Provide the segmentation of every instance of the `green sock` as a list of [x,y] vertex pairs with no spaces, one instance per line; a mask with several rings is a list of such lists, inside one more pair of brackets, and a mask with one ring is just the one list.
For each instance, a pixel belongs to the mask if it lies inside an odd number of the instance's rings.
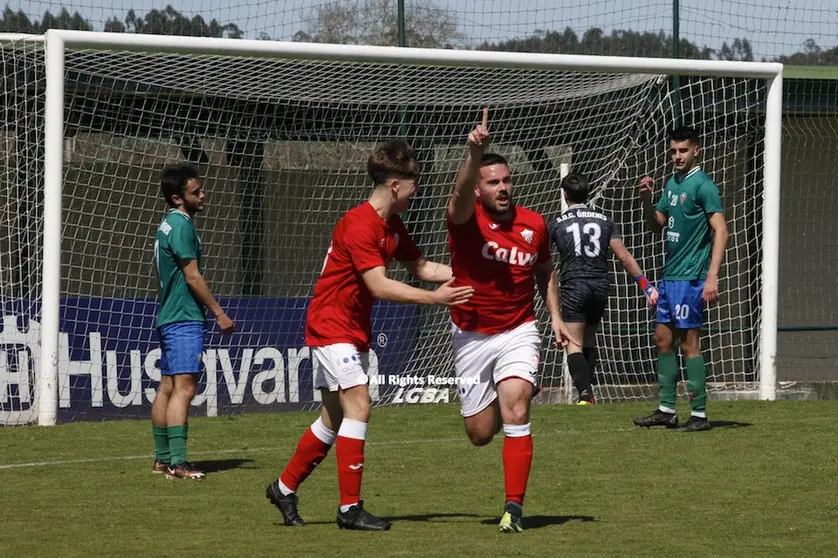
[[660,353],[658,356],[658,376],[660,388],[660,406],[675,410],[676,402],[676,388],[678,373],[678,366],[676,354],[671,353]]
[[173,465],[187,460],[187,427],[183,425],[177,426],[168,426],[167,431],[168,441],[171,454],[171,464]]
[[164,464],[169,464],[171,455],[169,445],[168,434],[167,427],[153,426],[153,436],[155,447],[155,454],[156,460]]
[[686,364],[687,386],[690,399],[691,409],[694,414],[704,414],[706,410],[706,368],[703,356],[698,356],[686,360]]

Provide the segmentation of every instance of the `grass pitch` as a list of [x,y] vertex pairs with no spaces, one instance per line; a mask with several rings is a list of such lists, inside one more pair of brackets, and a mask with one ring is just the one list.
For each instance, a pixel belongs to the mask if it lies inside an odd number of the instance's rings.
[[190,420],[190,458],[209,473],[203,482],[167,480],[151,473],[152,445],[150,420],[0,429],[0,556],[286,556],[684,556],[837,556],[835,529],[838,516],[838,412],[837,402],[711,402],[709,409],[714,431],[690,434],[634,428],[630,418],[652,411],[650,405],[535,406],[532,418],[535,452],[525,507],[524,534],[502,535],[496,527],[503,507],[502,435],[485,448],[469,445],[455,404],[374,409],[369,431],[362,498],[371,512],[392,519],[392,531],[379,533],[341,531],[334,525],[338,497],[334,454],[330,455],[300,489],[300,513],[310,524],[302,529],[282,526],[280,513],[264,498],[265,486],[279,474],[301,434],[317,415],[311,412]]

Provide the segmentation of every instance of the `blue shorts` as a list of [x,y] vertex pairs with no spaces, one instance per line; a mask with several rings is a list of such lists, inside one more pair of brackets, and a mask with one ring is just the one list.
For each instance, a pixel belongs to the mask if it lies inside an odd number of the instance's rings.
[[204,340],[206,328],[204,322],[196,321],[170,323],[159,328],[161,353],[160,365],[161,375],[197,374],[201,373]]
[[657,323],[674,323],[675,329],[693,329],[700,328],[703,324],[703,315],[704,303],[702,297],[704,280],[680,281],[663,280],[657,286],[659,293],[657,308]]

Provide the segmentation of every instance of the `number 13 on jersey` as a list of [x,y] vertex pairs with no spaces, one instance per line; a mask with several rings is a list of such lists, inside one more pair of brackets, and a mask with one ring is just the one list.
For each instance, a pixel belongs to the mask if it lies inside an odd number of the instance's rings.
[[[598,256],[601,252],[601,228],[598,223],[592,222],[588,222],[582,226],[578,223],[574,223],[567,227],[566,231],[572,234],[575,248],[575,252],[577,256],[581,256],[583,249],[586,256],[593,258]],[[582,235],[585,235],[585,244],[583,248]]]

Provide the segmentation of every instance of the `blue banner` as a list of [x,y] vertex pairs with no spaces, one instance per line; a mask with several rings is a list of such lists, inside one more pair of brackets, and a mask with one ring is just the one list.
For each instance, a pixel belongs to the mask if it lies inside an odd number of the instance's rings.
[[[156,301],[151,299],[67,298],[62,300],[60,324],[59,387],[59,421],[104,419],[148,417],[159,379],[159,338],[154,328]],[[238,298],[219,301],[236,323],[236,333],[222,337],[211,320],[203,359],[204,369],[190,415],[213,416],[232,413],[289,410],[314,407],[319,399],[312,387],[310,351],[305,345],[304,330],[308,298]],[[29,410],[34,404],[34,386],[38,356],[38,322],[27,317],[40,315],[36,306],[7,301],[2,305],[4,329],[0,333],[0,413]],[[379,378],[405,374],[417,337],[419,309],[415,306],[377,302],[373,311],[373,334],[369,368],[377,368]],[[388,382],[371,382],[370,388],[374,401],[384,397],[407,403],[405,389],[385,390],[379,387]]]

